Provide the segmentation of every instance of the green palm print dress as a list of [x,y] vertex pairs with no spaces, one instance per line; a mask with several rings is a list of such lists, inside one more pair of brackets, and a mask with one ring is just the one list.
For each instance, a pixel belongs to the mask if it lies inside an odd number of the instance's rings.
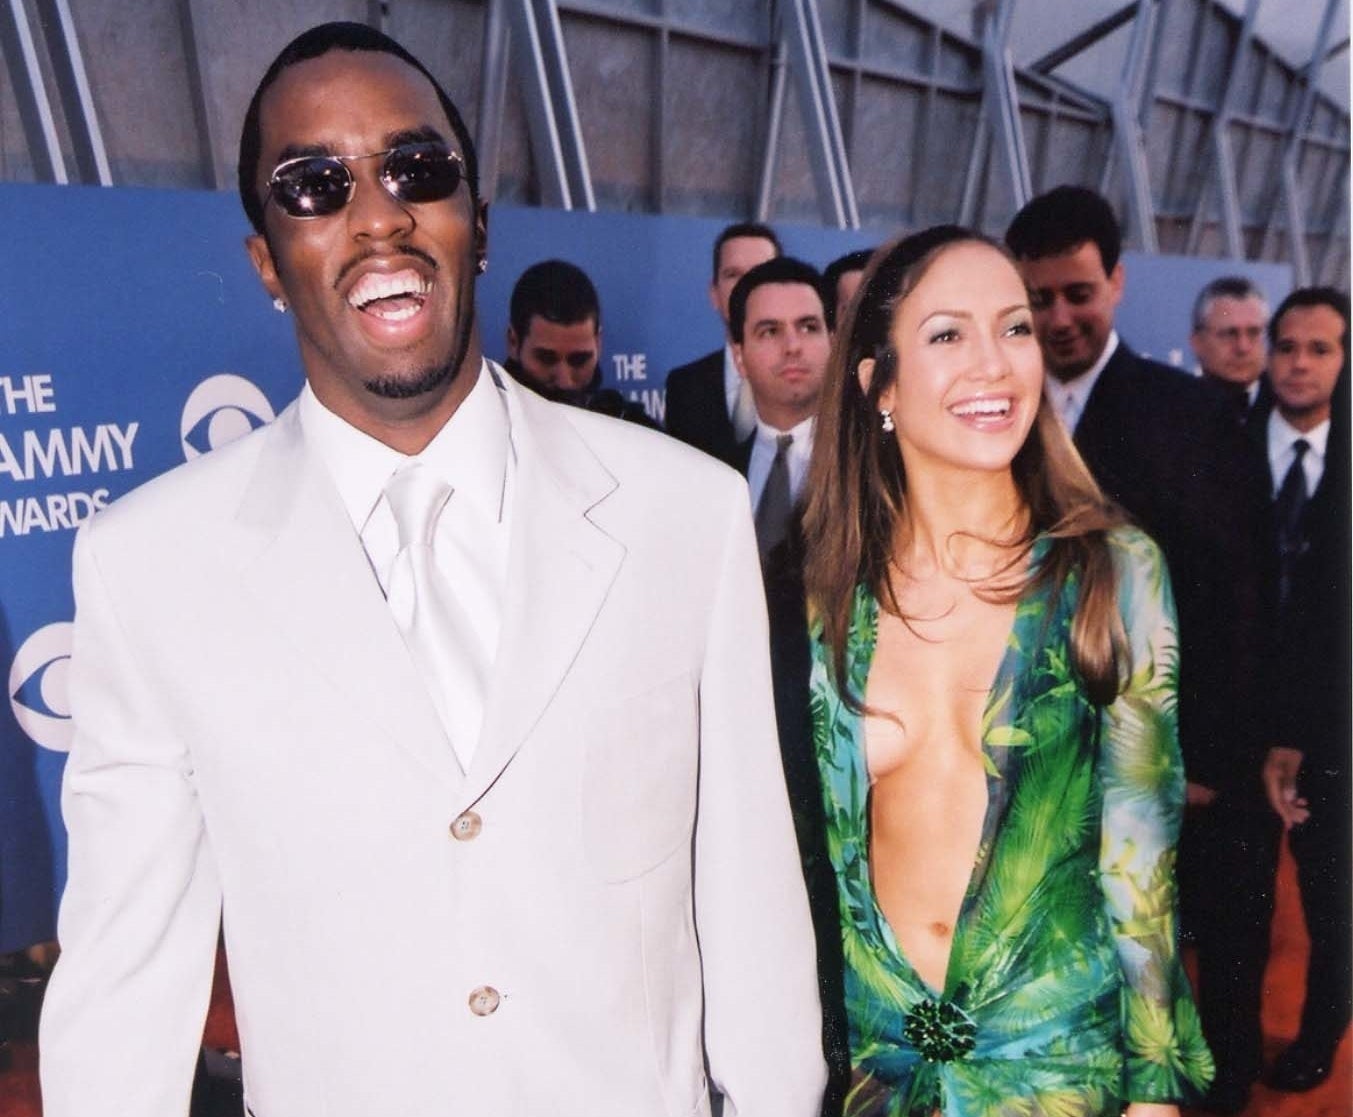
[[[874,899],[869,862],[869,788],[861,716],[844,703],[831,680],[830,655],[815,625],[811,690],[814,746],[822,777],[829,854],[838,884],[852,1076],[846,1117],[896,1117],[940,1111],[948,1117],[1074,1117],[1118,1113],[1124,1102],[1185,1100],[1205,1088],[1214,1070],[1176,948],[1174,858],[1185,784],[1176,733],[1177,646],[1171,590],[1161,554],[1148,536],[1121,528],[1109,536],[1118,578],[1118,601],[1133,659],[1127,687],[1109,707],[1091,704],[1072,672],[1069,637],[1077,590],[1073,579],[1054,600],[1051,589],[1031,589],[1022,600],[980,724],[989,800],[972,875],[960,909],[943,990],[931,990],[907,962]],[[846,659],[848,685],[863,696],[877,636],[878,601],[863,587],[856,594]],[[1047,540],[1039,539],[1030,561],[1041,561]]]

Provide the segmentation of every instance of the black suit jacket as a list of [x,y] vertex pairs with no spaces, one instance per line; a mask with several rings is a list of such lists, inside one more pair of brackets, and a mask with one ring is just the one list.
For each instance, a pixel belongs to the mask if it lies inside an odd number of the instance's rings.
[[764,570],[769,621],[774,698],[787,794],[790,801],[816,939],[819,986],[823,1015],[823,1042],[829,1077],[821,1112],[823,1117],[840,1117],[850,1078],[848,1026],[844,996],[844,961],[840,927],[840,904],[835,873],[827,850],[825,810],[820,773],[814,748],[809,686],[812,663],[802,574],[803,546],[796,522],[786,540],[770,552]]
[[[1350,451],[1346,407],[1335,407],[1321,480],[1304,508],[1300,524],[1302,550],[1296,561],[1289,600],[1281,608],[1277,600],[1279,561],[1277,526],[1272,516],[1267,520],[1264,553],[1270,641],[1264,685],[1270,743],[1303,750],[1302,781],[1325,778],[1346,784],[1353,727],[1350,723],[1350,681],[1353,677],[1353,590],[1350,585]],[[1261,474],[1266,507],[1273,510],[1273,495],[1283,479],[1272,475],[1267,452],[1269,405],[1257,411],[1249,427],[1251,452]]]
[[1136,354],[1120,341],[1089,397],[1073,439],[1100,486],[1161,546],[1171,575],[1179,619],[1180,663],[1179,734],[1188,779],[1257,802],[1265,734],[1258,722],[1257,686],[1262,656],[1262,606],[1259,552],[1263,518],[1243,432],[1221,400],[1195,378]]
[[724,352],[722,348],[669,372],[666,382],[665,429],[669,434],[732,465],[737,451],[737,442],[724,388]]

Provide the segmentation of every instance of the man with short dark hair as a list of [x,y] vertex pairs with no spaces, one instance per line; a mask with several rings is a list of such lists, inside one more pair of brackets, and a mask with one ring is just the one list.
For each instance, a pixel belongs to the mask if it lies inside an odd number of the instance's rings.
[[1005,236],[1027,287],[1048,374],[1045,390],[1097,482],[1163,548],[1179,613],[1179,735],[1186,769],[1188,803],[1180,852],[1180,895],[1184,924],[1195,934],[1199,956],[1199,1005],[1207,1038],[1217,1060],[1217,1078],[1204,1104],[1216,1112],[1242,1109],[1260,1069],[1259,1003],[1272,889],[1269,854],[1277,835],[1263,809],[1258,781],[1263,744],[1255,702],[1259,654],[1259,508],[1249,483],[1243,435],[1224,406],[1198,379],[1133,353],[1116,333],[1113,319],[1126,282],[1118,220],[1103,197],[1083,187],[1061,186],[1033,200],[1016,215]]
[[1204,379],[1226,398],[1240,421],[1244,421],[1257,398],[1266,358],[1265,331],[1268,320],[1268,304],[1265,295],[1252,280],[1242,276],[1222,276],[1211,281],[1199,292],[1193,307],[1190,341]]
[[510,297],[506,368],[526,384],[544,392],[579,392],[593,385],[598,369],[602,336],[600,305],[594,285],[582,269],[563,260],[545,260],[528,267],[516,281]]
[[819,272],[808,264],[791,257],[778,257],[749,270],[732,289],[729,302],[729,333],[738,370],[751,391],[757,418],[754,432],[742,445],[735,465],[748,477],[761,561],[785,538],[793,509],[802,490],[813,443],[813,434],[830,348]]
[[862,281],[864,273],[874,250],[867,247],[847,253],[830,262],[823,272],[822,289],[829,331],[835,332],[843,320],[848,307]]
[[713,246],[713,273],[709,291],[710,302],[723,323],[726,341],[722,348],[669,372],[666,382],[665,427],[668,433],[730,464],[734,461],[738,445],[751,434],[755,418],[750,397],[738,373],[728,338],[728,301],[735,284],[749,269],[781,254],[780,244],[773,230],[762,223],[747,222],[730,225],[721,231]]
[[595,288],[583,269],[562,260],[544,260],[524,270],[510,295],[505,368],[516,380],[551,400],[624,419],[658,429],[641,404],[626,399],[614,388],[603,388],[599,363],[602,339],[600,302]]
[[1283,1091],[1307,1091],[1327,1079],[1350,1016],[1350,950],[1353,945],[1350,780],[1350,680],[1353,676],[1350,582],[1349,340],[1349,296],[1328,287],[1294,290],[1279,306],[1270,323],[1272,401],[1265,421],[1256,425],[1256,446],[1266,467],[1265,495],[1272,503],[1271,553],[1275,578],[1275,650],[1264,687],[1272,717],[1272,736],[1264,776],[1270,802],[1285,826],[1296,864],[1310,948],[1300,1026],[1296,1040],[1281,1054],[1265,1081]]
[[71,859],[58,929],[63,949],[43,1007],[41,1066],[46,1117],[184,1115],[222,921],[240,1033],[246,1107],[255,1116],[708,1114],[721,1093],[725,1112],[754,1117],[814,1117],[824,1081],[811,929],[774,729],[762,595],[744,486],[725,469],[663,436],[540,399],[483,358],[473,300],[485,257],[487,209],[477,198],[473,144],[428,70],[389,38],[361,24],[327,24],[300,35],[269,68],[246,118],[239,182],[256,231],[247,246],[266,293],[293,314],[306,386],[274,423],[150,483],[84,525],[74,560],[77,605],[69,686],[75,733],[62,792]]

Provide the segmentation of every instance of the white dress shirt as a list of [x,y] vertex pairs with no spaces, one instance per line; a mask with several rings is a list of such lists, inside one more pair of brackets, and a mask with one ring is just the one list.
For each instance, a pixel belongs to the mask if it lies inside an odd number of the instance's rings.
[[[414,457],[404,455],[353,427],[325,407],[306,384],[299,398],[299,417],[305,439],[329,471],[381,587],[387,594],[398,546],[396,523],[382,492],[391,475],[410,461],[418,460],[454,489],[436,524],[433,552],[437,569],[452,588],[471,628],[466,641],[482,667],[480,678],[488,678],[497,651],[503,615],[515,459],[506,400],[493,370],[485,361],[472,391],[425,449]],[[467,766],[480,730],[486,696],[480,683],[467,678],[447,707],[448,732],[463,766]]]
[[1297,440],[1303,439],[1310,445],[1304,456],[1302,464],[1306,480],[1308,496],[1314,494],[1323,476],[1330,425],[1328,418],[1307,433],[1299,431],[1284,419],[1275,408],[1270,414],[1267,429],[1267,449],[1274,495],[1276,497],[1295,456],[1293,446]]
[[723,382],[727,409],[730,417],[734,414],[738,397],[742,387],[743,380],[737,368],[733,354],[731,343],[726,342],[723,348]]
[[815,416],[811,416],[786,432],[779,431],[758,419],[748,466],[748,482],[752,507],[755,511],[764,490],[777,449],[777,438],[784,433],[793,434],[793,441],[787,451],[787,462],[792,500],[797,501],[803,487],[813,444]]
[[1051,375],[1045,376],[1045,391],[1059,416],[1069,432],[1073,433],[1083,413],[1089,397],[1099,377],[1118,346],[1119,338],[1115,330],[1111,330],[1103,351],[1098,359],[1087,371],[1068,381],[1061,381]]

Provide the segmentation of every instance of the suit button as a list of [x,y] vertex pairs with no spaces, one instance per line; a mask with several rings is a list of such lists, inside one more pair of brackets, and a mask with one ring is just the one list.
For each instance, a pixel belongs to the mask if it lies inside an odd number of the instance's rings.
[[458,841],[471,841],[482,831],[482,821],[479,815],[473,811],[466,811],[455,819],[450,826],[451,835]]
[[470,1009],[475,1015],[483,1017],[493,1014],[501,1003],[501,997],[498,991],[490,986],[482,986],[476,988],[470,993],[468,1001]]

